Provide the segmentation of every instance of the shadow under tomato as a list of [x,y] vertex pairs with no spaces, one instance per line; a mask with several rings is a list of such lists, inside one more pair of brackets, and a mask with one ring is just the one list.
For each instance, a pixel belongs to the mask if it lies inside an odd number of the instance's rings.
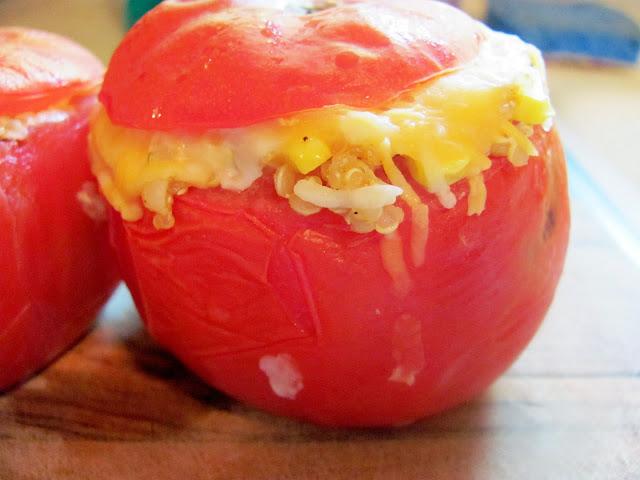
[[205,407],[225,411],[229,411],[234,400],[206,384],[188,370],[176,359],[155,343],[144,329],[140,328],[135,334],[122,339],[122,343],[129,351],[136,367],[148,378],[165,382],[174,389]]
[[393,471],[393,466],[403,461],[417,469],[424,467],[424,472],[445,472],[460,471],[460,479],[473,475],[469,469],[479,468],[490,444],[492,428],[490,419],[492,404],[484,397],[449,411],[403,427],[393,428],[328,428],[266,413],[243,404],[207,385],[191,373],[177,360],[155,343],[143,328],[121,339],[133,359],[135,367],[151,382],[163,382],[183,405],[181,418],[177,419],[172,405],[166,412],[157,412],[160,417],[173,417],[172,432],[165,430],[162,435],[206,443],[224,441],[234,448],[237,457],[253,463],[252,457],[256,454],[256,449],[269,452],[269,461],[285,465],[295,450],[301,451],[297,461],[311,468],[323,458],[310,453],[325,450],[338,457],[346,452],[353,456],[349,463],[361,462],[363,468],[370,468],[377,473]]

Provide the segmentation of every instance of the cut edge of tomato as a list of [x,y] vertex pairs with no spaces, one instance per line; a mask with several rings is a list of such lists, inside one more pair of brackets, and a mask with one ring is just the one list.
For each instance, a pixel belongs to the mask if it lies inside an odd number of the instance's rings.
[[[305,22],[290,27],[283,24],[282,35],[263,46],[265,33],[257,33],[261,24],[234,25],[225,20],[211,17],[221,11],[208,2],[199,3],[187,13],[159,6],[148,14],[125,38],[111,59],[99,97],[114,124],[133,128],[157,131],[191,130],[195,132],[219,128],[240,128],[310,110],[342,105],[362,109],[376,109],[416,86],[463,66],[475,56],[483,35],[476,22],[451,7],[439,7],[432,18],[424,16],[434,24],[407,41],[398,40],[388,24],[379,22],[376,15],[368,16],[359,12],[343,15],[318,35],[318,42],[309,42],[308,35],[300,33]],[[345,77],[345,67],[332,67],[326,61],[321,69],[311,65],[301,66],[302,51],[315,53],[315,58],[336,56],[352,47],[365,53],[357,55],[365,60],[354,65]],[[352,38],[356,27],[376,31],[387,39],[384,47],[360,43]],[[424,15],[424,11],[411,8],[392,8],[389,2],[373,2],[373,6],[398,13],[400,21],[413,21],[411,14]],[[287,90],[282,102],[274,101],[264,82],[277,90]],[[237,37],[245,38],[246,42],[231,51],[224,43]],[[179,103],[171,91],[187,91],[188,98]],[[447,34],[455,26],[469,32],[465,35]],[[289,88],[282,77],[295,72]],[[386,69],[372,79],[366,77],[379,68]],[[276,20],[281,20],[276,10],[265,10]],[[231,3],[225,7],[231,11],[243,5]],[[276,62],[262,62],[264,58],[281,59]],[[257,73],[249,78],[245,75],[247,69]],[[213,34],[221,37],[217,43],[210,39]],[[343,7],[352,7],[360,2],[349,2]],[[257,89],[246,86],[255,81]],[[391,70],[401,67],[395,76]],[[234,67],[234,60],[242,66]],[[245,77],[239,81],[236,74]]]
[[[452,74],[464,68],[463,66],[456,66],[443,69],[410,84],[405,88],[397,92],[382,102],[375,106],[359,105],[354,105],[343,103],[328,104],[318,107],[312,107],[298,110],[294,110],[284,113],[277,112],[272,115],[262,117],[257,120],[249,122],[238,122],[242,124],[225,125],[224,127],[207,123],[197,124],[199,125],[191,124],[187,127],[191,133],[201,133],[212,130],[231,128],[244,128],[279,119],[286,119],[291,116],[319,110],[334,108],[347,108],[351,110],[369,111],[382,110],[404,95],[444,76]],[[182,131],[185,127],[178,127],[166,128],[159,126],[151,130],[145,121],[136,122],[138,121],[125,120],[119,115],[115,114],[109,107],[111,102],[105,101],[104,93],[101,90],[98,97],[110,121],[115,125],[123,127],[144,130],[150,132],[161,132]],[[0,115],[3,110],[3,105],[0,100]]]
[[100,87],[101,79],[96,79],[92,81],[76,82],[64,86],[35,93],[5,94],[0,99],[0,116],[15,116],[26,113],[34,113],[65,102],[77,97],[82,97],[96,95]]

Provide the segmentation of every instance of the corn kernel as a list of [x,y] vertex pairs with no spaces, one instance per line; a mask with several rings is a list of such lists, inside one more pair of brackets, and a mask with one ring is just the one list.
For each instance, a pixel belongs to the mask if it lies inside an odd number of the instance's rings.
[[318,167],[331,157],[331,149],[322,141],[312,137],[305,136],[290,143],[286,149],[289,159],[300,173],[306,174]]

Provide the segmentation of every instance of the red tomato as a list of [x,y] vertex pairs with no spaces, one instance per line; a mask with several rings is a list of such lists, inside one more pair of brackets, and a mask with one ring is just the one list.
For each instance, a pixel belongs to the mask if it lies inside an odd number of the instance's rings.
[[43,109],[68,98],[68,119],[31,126],[24,140],[0,140],[0,334],[0,389],[6,389],[44,366],[87,330],[97,311],[109,296],[117,280],[114,258],[109,246],[106,222],[93,220],[84,211],[78,199],[79,191],[89,195],[96,192],[86,155],[88,116],[96,101],[95,95],[87,95],[87,88],[96,87],[102,72],[97,59],[69,41],[47,33],[18,29],[0,29],[0,116],[13,116],[24,108],[28,111]]
[[[563,263],[568,237],[569,215],[563,154],[556,134],[541,134],[535,143],[545,157],[532,159],[526,167],[515,168],[503,159],[495,159],[493,168],[485,174],[488,196],[486,210],[479,216],[467,217],[466,187],[461,183],[453,186],[459,203],[449,211],[432,198],[424,197],[430,208],[430,233],[425,266],[409,269],[414,286],[405,299],[393,294],[394,286],[380,259],[380,235],[352,233],[339,216],[326,212],[306,218],[297,214],[274,191],[269,174],[240,194],[219,189],[192,190],[174,203],[175,228],[157,232],[149,215],[137,223],[123,222],[117,212],[112,215],[113,234],[125,278],[151,334],[206,381],[237,398],[273,412],[333,425],[394,425],[409,422],[460,403],[478,394],[509,366],[533,336],[552,299]],[[286,359],[300,375],[300,389],[293,399],[276,395],[262,367],[268,359]],[[402,225],[400,234],[408,251],[409,221]]]
[[[149,212],[139,222],[125,222],[112,211],[112,234],[125,279],[151,335],[209,383],[239,399],[269,411],[331,425],[401,425],[468,400],[479,393],[513,362],[537,329],[553,297],[567,247],[569,218],[564,160],[557,134],[537,131],[534,142],[542,155],[519,169],[499,157],[484,175],[488,196],[485,212],[468,217],[466,182],[453,185],[458,204],[450,210],[420,189],[431,211],[426,263],[421,267],[408,266],[412,284],[407,295],[399,295],[380,258],[381,234],[353,234],[342,218],[325,210],[307,218],[296,213],[275,192],[270,171],[243,192],[192,189],[174,200],[175,227],[156,231]],[[323,20],[325,27],[297,37],[287,32],[284,44],[258,43],[255,14],[217,16],[227,3],[203,2],[181,5],[171,2],[153,13],[134,29],[113,58],[102,97],[114,123],[158,129],[186,129],[238,125],[339,101],[362,107],[386,99],[441,70],[425,60],[443,52],[473,51],[476,26],[449,42],[444,24],[460,22],[457,12],[425,2],[424,9],[438,12],[422,34],[422,18],[417,19],[416,36],[408,40],[380,26],[405,21],[409,10],[365,4],[292,19],[268,10],[278,26]],[[333,62],[336,51],[333,32],[352,46],[375,30],[388,40],[381,59],[356,62],[353,84],[343,76],[343,67]],[[233,71],[217,70],[216,77],[194,67],[209,59],[215,46],[216,58]],[[410,211],[397,234],[406,254],[410,250]],[[414,51],[428,36],[437,37],[439,48]],[[448,53],[437,57],[457,64],[468,57]],[[323,55],[317,64],[303,52],[309,43],[309,51]],[[298,85],[308,81],[307,95],[298,95]],[[382,71],[363,82],[373,65]],[[268,63],[282,50],[283,63]],[[123,89],[131,83],[142,98]],[[220,103],[222,97],[229,98],[229,108]],[[427,15],[416,7],[412,16]],[[233,39],[234,43],[219,43],[221,38]],[[162,115],[152,119],[155,106]],[[235,65],[231,58],[248,59]],[[217,31],[222,37],[207,41]],[[370,18],[388,21],[372,24]]]
[[280,10],[245,6],[248,2],[213,0],[193,2],[165,2],[145,16],[128,34],[110,62],[100,97],[113,122],[124,126],[160,130],[221,128],[238,127],[312,108],[341,103],[364,108],[377,106],[417,83],[424,81],[445,70],[460,66],[476,54],[481,35],[477,24],[461,12],[436,2],[412,2],[402,7],[393,7],[390,1],[353,4],[308,15],[295,15]]

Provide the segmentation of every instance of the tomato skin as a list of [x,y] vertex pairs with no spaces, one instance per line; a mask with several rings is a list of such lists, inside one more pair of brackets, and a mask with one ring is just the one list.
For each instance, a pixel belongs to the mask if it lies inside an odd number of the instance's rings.
[[377,107],[411,87],[445,70],[461,66],[476,55],[482,36],[478,24],[461,12],[438,2],[410,2],[399,7],[391,1],[352,2],[329,10],[303,15],[250,5],[265,2],[212,0],[196,2],[166,2],[155,8],[133,27],[112,57],[100,97],[112,121],[118,125],[154,130],[228,128],[239,127],[313,108],[342,104],[364,108]]
[[89,88],[95,88],[100,82],[104,67],[91,53],[68,39],[52,33],[15,27],[2,27],[0,31],[0,115],[11,116],[26,112],[38,111]]
[[[28,137],[23,140],[0,140],[0,279],[0,391],[9,388],[45,366],[88,330],[97,312],[112,292],[118,279],[114,254],[109,243],[107,222],[92,220],[84,211],[77,197],[79,191],[88,183],[94,184],[87,157],[88,118],[96,103],[96,96],[85,94],[86,80],[94,83],[95,65],[74,64],[78,56],[67,57],[67,39],[56,49],[57,37],[41,34],[51,41],[46,48],[56,59],[47,65],[59,65],[59,71],[83,71],[75,79],[59,84],[68,102],[69,115],[67,120],[30,127]],[[13,46],[15,51],[28,52],[24,56],[6,57],[0,60],[0,90],[10,84],[4,75],[12,59],[28,79],[30,68],[39,69],[42,65],[29,64],[28,59],[38,58],[39,53],[29,56],[30,43]],[[0,105],[15,107],[24,103],[11,103],[20,96],[12,96],[0,91]],[[42,85],[36,81],[32,89],[26,81],[21,88],[21,92],[36,92]],[[60,92],[44,91],[42,98],[58,101]],[[33,35],[41,39],[39,32],[10,37],[17,43]],[[6,35],[6,30],[0,28],[0,38]],[[1,45],[0,50],[12,50],[6,45]],[[44,70],[38,70],[42,78],[46,77]],[[83,50],[82,58],[91,54]]]
[[[424,197],[430,207],[430,230],[426,263],[418,268],[408,264],[413,286],[406,297],[398,294],[380,259],[380,235],[350,233],[341,218],[326,211],[309,217],[299,216],[275,192],[268,172],[249,189],[239,193],[219,189],[191,190],[174,201],[175,227],[165,231],[154,230],[149,213],[137,223],[124,222],[112,211],[112,238],[118,250],[124,278],[152,335],[207,382],[243,401],[275,413],[329,425],[372,426],[404,424],[464,402],[482,391],[513,362],[535,333],[551,301],[562,268],[568,239],[569,216],[564,158],[556,133],[536,132],[535,143],[543,158],[531,158],[527,166],[515,168],[504,159],[494,159],[494,165],[485,175],[488,196],[486,209],[480,216],[467,216],[466,186],[461,182],[452,187],[459,200],[456,208],[445,210],[430,195]],[[302,388],[291,398],[277,396],[261,366],[261,358],[287,356],[300,373]],[[406,220],[399,230],[408,259],[410,220]],[[391,380],[398,365],[415,370],[415,374]]]

